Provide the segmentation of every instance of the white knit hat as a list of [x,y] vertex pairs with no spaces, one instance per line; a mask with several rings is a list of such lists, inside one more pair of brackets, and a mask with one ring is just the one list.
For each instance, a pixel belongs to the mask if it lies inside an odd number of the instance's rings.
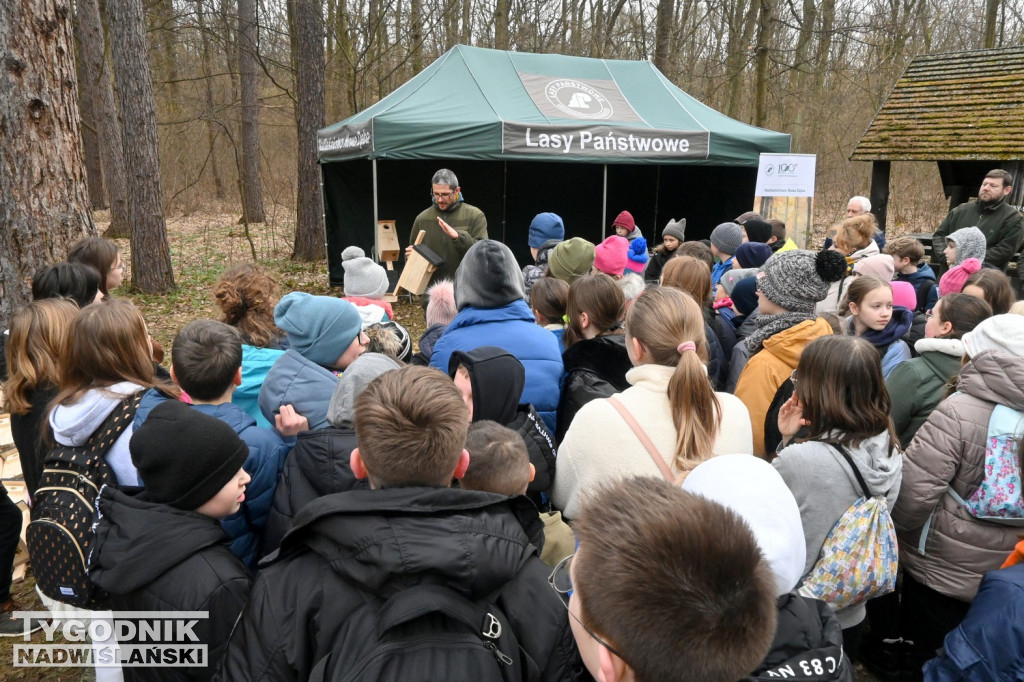
[[342,251],[342,266],[344,270],[344,290],[346,296],[362,297],[376,299],[382,298],[389,288],[389,284],[386,270],[366,256],[364,251],[357,246],[350,246]]
[[997,350],[1016,357],[1024,357],[1024,316],[1008,313],[987,318],[980,323],[971,331],[964,334],[962,341],[968,356],[972,358],[984,351]]
[[766,461],[749,454],[733,454],[713,457],[699,465],[687,475],[682,485],[683,489],[719,503],[740,515],[750,527],[762,553],[771,566],[776,581],[776,594],[780,596],[793,591],[803,574],[806,557],[806,545],[800,513],[796,500],[779,473]]

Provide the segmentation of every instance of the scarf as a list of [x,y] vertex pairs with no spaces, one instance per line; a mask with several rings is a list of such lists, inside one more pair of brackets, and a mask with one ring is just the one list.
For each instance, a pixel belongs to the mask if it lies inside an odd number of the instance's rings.
[[757,330],[750,335],[745,341],[746,345],[751,357],[762,349],[765,340],[802,322],[815,319],[816,315],[812,312],[805,313],[799,312],[787,312],[782,314],[768,315],[759,315],[756,319]]

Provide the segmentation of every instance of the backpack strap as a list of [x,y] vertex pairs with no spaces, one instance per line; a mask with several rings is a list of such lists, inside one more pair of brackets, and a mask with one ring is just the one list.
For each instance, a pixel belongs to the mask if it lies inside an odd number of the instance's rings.
[[44,461],[74,461],[75,457],[74,453],[84,452],[90,455],[98,454],[105,465],[105,455],[133,421],[138,406],[144,391],[140,391],[127,396],[116,405],[112,411],[81,446],[62,446],[58,444],[46,457]]
[[614,395],[608,397],[607,400],[616,410],[622,417],[640,441],[658,467],[666,481],[670,483],[674,483],[674,478],[664,458],[654,445],[650,438],[634,417],[620,401]]
[[863,492],[865,499],[871,498],[872,496],[866,484],[860,471],[853,461],[852,458],[844,447],[838,444],[829,443],[829,445],[839,452],[845,459],[852,470]]

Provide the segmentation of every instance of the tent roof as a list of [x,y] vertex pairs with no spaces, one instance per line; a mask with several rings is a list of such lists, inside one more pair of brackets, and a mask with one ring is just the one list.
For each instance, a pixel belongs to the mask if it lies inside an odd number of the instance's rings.
[[669,163],[756,166],[760,152],[789,152],[790,136],[738,122],[703,104],[676,87],[648,61],[625,61],[493,50],[458,45],[372,107],[318,132],[319,156],[322,162],[361,158],[494,160],[523,159],[604,163]]
[[851,156],[851,160],[913,160],[936,161],[1018,160],[1024,153],[1024,102],[1020,95],[1024,82],[1024,47],[1014,47],[936,54],[919,55],[912,60],[869,126]]

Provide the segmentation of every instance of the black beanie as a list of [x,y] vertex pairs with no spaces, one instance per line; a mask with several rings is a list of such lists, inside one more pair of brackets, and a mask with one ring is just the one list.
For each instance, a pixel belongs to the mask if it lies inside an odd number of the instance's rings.
[[214,497],[242,467],[249,453],[248,447],[228,424],[214,417],[204,414],[177,400],[165,401],[153,409],[147,418],[131,437],[129,447],[132,461],[139,473],[148,499],[184,510],[195,510]]
[[759,243],[767,243],[772,236],[772,228],[770,224],[762,220],[751,218],[742,224],[745,230],[749,241]]

